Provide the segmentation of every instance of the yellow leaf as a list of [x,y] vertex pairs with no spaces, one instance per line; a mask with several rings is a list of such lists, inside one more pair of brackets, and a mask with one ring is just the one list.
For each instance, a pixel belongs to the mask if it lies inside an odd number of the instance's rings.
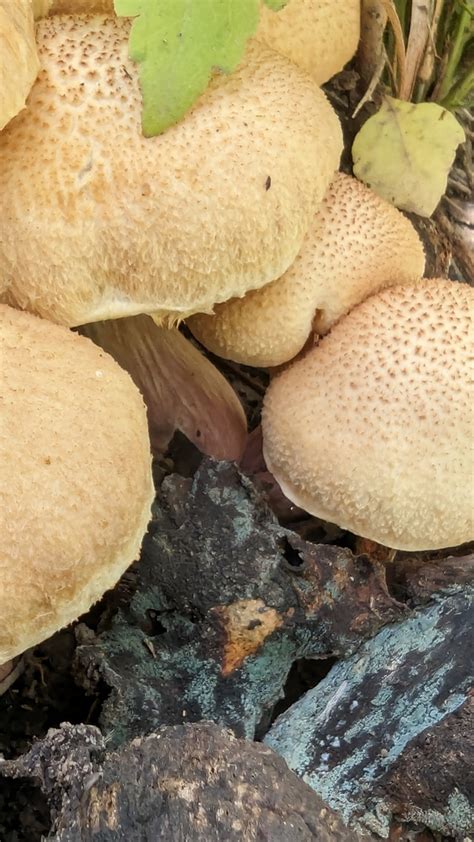
[[415,104],[387,97],[379,112],[367,120],[355,138],[352,149],[355,175],[382,197],[402,209],[429,217],[435,209],[446,188],[448,172],[453,162],[457,146],[465,140],[464,131],[453,115],[445,109],[434,103]]

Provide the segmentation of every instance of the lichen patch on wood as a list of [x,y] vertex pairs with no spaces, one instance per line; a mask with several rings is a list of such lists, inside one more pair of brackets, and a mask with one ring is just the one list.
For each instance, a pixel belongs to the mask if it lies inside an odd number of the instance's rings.
[[[384,628],[349,658],[336,664],[326,678],[278,719],[265,739],[314,790],[355,827],[370,829],[384,838],[388,836],[392,817],[400,816],[407,820],[420,820],[433,829],[455,836],[468,834],[474,826],[474,812],[464,807],[472,800],[472,733],[469,741],[464,741],[469,710],[472,728],[472,706],[467,707],[463,718],[460,712],[467,705],[472,681],[472,667],[465,653],[473,650],[473,591],[459,589],[457,593],[438,599],[398,624]],[[448,760],[454,750],[455,760]]]
[[[129,605],[122,607],[109,629],[92,643],[78,648],[78,659],[86,684],[102,681],[111,691],[102,710],[101,725],[115,745],[160,726],[207,719],[231,727],[236,734],[253,739],[263,717],[268,715],[281,696],[290,668],[297,658],[347,655],[382,626],[405,617],[407,608],[393,599],[387,591],[383,570],[366,557],[354,557],[350,551],[327,545],[315,545],[280,527],[250,481],[233,465],[205,459],[192,481],[172,476],[163,483],[141,559],[135,568],[136,588]],[[159,631],[153,630],[150,614],[159,620]]]

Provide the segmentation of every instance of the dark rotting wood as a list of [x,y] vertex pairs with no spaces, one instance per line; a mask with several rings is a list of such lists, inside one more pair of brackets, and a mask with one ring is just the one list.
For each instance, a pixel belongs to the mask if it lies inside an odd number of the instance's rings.
[[137,842],[254,842],[259,839],[274,842],[355,842],[359,837],[345,827],[340,818],[302,781],[290,771],[283,760],[265,745],[235,739],[232,733],[210,723],[162,728],[150,736],[136,739],[114,752],[108,752],[105,741],[97,729],[89,726],[66,726],[52,731],[27,754],[15,761],[0,762],[0,775],[34,779],[49,799],[53,824],[47,842]]

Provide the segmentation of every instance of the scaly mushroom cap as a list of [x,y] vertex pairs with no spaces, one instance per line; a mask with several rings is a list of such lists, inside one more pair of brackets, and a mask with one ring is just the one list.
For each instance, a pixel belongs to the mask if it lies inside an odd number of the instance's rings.
[[39,70],[39,61],[36,48],[32,8],[29,0],[0,0],[0,130],[24,107],[26,99]]
[[150,515],[153,490],[146,412],[140,395],[128,375],[104,352],[87,339],[28,314],[0,304],[0,583],[0,664],[41,641],[82,614],[115,583],[138,554]]
[[336,170],[343,142],[337,117],[316,84],[289,61],[255,42],[249,47],[244,64],[232,75],[216,77],[184,120],[158,137],[146,139],[141,132],[141,100],[136,66],[127,59],[130,21],[94,16],[54,16],[40,21],[37,30],[42,70],[24,111],[0,136],[0,217],[3,223],[0,250],[0,289],[6,302],[69,325],[146,312],[181,315],[210,310],[215,303],[257,287],[279,276],[296,257],[314,212]]
[[257,37],[271,47],[289,58],[312,75],[318,84],[322,84],[342,69],[355,53],[360,38],[360,0],[291,0],[278,14],[263,5]]
[[313,221],[302,248],[295,261],[281,278],[259,290],[216,306],[214,315],[195,315],[187,323],[199,341],[216,354],[244,364],[259,366],[275,366],[291,360],[303,347],[312,331],[323,334],[342,316],[371,294],[391,285],[412,283],[422,276],[425,262],[423,248],[411,223],[396,209],[354,178],[338,173]]
[[474,492],[472,481],[474,474],[472,367],[472,335],[469,331],[474,303],[474,291],[466,285],[442,280],[424,280],[411,287],[393,287],[365,301],[340,321],[320,344],[273,381],[266,394],[263,418],[264,452],[267,465],[290,500],[314,515],[390,547],[406,550],[431,549],[454,546],[474,538]]

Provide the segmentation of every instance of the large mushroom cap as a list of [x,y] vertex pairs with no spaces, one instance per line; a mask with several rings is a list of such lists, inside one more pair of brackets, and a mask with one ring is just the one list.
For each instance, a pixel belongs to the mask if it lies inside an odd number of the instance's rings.
[[245,61],[233,75],[218,75],[184,120],[158,137],[145,139],[141,131],[141,100],[136,67],[128,58],[129,20],[84,15],[47,17],[36,26],[42,69],[24,112],[0,135],[0,217],[3,223],[0,250],[0,285],[6,302],[69,325],[145,312],[182,314],[210,310],[214,304],[279,277],[296,256],[314,212],[338,166],[342,143],[338,119],[314,81],[284,58],[255,42],[249,46]]
[[342,69],[355,53],[360,38],[360,0],[291,0],[282,10],[276,13],[263,4],[257,37],[271,47],[289,58],[312,75],[318,84],[322,84]]
[[0,130],[25,106],[26,99],[39,70],[39,62],[36,48],[32,8],[29,0],[0,0]]
[[263,419],[264,452],[267,463],[287,496],[295,503],[319,517],[391,547],[408,550],[431,549],[454,546],[474,538],[474,439],[470,325],[474,299],[474,291],[466,285],[440,280],[424,280],[415,286],[390,288],[364,302],[342,319],[317,347],[273,381],[266,396]]
[[391,285],[412,283],[422,276],[425,262],[422,245],[411,223],[396,209],[354,178],[338,173],[328,189],[322,204],[316,213],[297,258],[282,277],[260,289],[216,306],[214,315],[198,314],[189,319],[189,326],[197,338],[214,353],[244,364],[260,366],[277,366],[293,358],[302,349],[313,330],[325,334],[335,322],[371,294]]
[[137,556],[149,518],[153,491],[146,413],[141,396],[127,374],[104,352],[87,339],[28,314],[0,304],[0,618],[0,664],[42,640],[83,613],[114,583]]

